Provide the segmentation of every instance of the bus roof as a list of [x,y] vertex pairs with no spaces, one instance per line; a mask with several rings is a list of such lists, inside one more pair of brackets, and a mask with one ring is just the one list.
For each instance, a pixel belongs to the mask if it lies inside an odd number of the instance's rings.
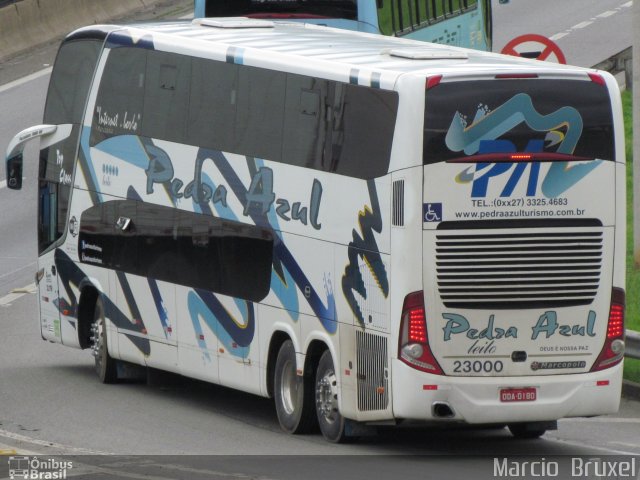
[[281,69],[283,64],[290,64],[295,71],[343,72],[346,66],[362,78],[363,72],[377,72],[382,74],[381,88],[391,88],[398,76],[404,73],[470,75],[496,74],[511,72],[566,76],[580,72],[583,76],[587,69],[450,46],[300,23],[240,18],[217,18],[161,23],[148,23],[119,26],[90,26],[70,34],[69,39],[80,33],[84,37],[89,30],[98,30],[109,35],[107,46],[144,44],[145,48],[149,48],[228,61],[235,63],[266,66],[273,62]]

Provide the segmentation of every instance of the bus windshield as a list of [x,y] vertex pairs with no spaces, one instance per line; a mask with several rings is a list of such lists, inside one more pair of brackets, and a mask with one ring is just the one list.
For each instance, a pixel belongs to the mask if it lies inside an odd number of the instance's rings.
[[352,20],[357,19],[357,0],[246,0],[242,1],[234,0],[222,0],[213,2],[207,2],[205,14],[208,17],[226,17],[237,16],[260,17],[322,17],[342,18]]

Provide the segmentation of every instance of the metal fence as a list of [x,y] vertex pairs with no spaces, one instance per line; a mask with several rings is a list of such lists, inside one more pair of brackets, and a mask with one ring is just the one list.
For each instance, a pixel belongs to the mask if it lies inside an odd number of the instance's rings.
[[640,359],[640,333],[635,331],[627,330],[625,336],[625,356],[629,358],[636,359]]

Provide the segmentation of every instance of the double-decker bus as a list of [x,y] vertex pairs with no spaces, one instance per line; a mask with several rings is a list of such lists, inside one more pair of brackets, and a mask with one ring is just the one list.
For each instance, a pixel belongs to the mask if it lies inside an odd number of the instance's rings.
[[198,18],[205,17],[243,17],[281,19],[326,25],[332,27],[388,35],[398,36],[425,41],[490,51],[492,38],[491,7],[491,0],[195,0],[194,16]]
[[339,443],[362,425],[411,421],[507,425],[517,437],[535,437],[556,426],[557,419],[615,413],[620,400],[624,346],[625,270],[625,155],[620,96],[615,79],[607,73],[441,45],[304,24],[252,19],[204,19],[187,22],[126,26],[90,26],[70,34],[60,48],[51,77],[43,124],[23,131],[12,140],[7,151],[7,187],[21,188],[24,143],[40,137],[38,192],[38,293],[42,339],[92,351],[100,380],[113,383],[126,362],[170,371],[274,399],[280,425],[289,433],[302,433],[318,424],[326,439]]

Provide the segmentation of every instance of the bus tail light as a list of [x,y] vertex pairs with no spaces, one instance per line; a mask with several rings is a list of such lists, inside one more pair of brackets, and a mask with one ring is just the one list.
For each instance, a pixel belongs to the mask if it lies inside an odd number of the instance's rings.
[[606,86],[606,82],[603,76],[597,73],[589,73],[588,76],[590,77],[591,81],[597,84],[602,86]]
[[610,311],[607,329],[607,334],[604,346],[591,370],[593,372],[612,367],[622,361],[624,354],[624,338],[625,292],[623,289],[613,287],[612,292]]
[[429,346],[423,295],[423,291],[411,293],[405,297],[402,313],[401,321],[398,357],[405,363],[414,368],[429,373],[439,375],[444,375]]
[[426,81],[425,89],[428,90],[437,86],[441,83],[443,76],[441,75],[432,75],[434,76],[429,76]]

